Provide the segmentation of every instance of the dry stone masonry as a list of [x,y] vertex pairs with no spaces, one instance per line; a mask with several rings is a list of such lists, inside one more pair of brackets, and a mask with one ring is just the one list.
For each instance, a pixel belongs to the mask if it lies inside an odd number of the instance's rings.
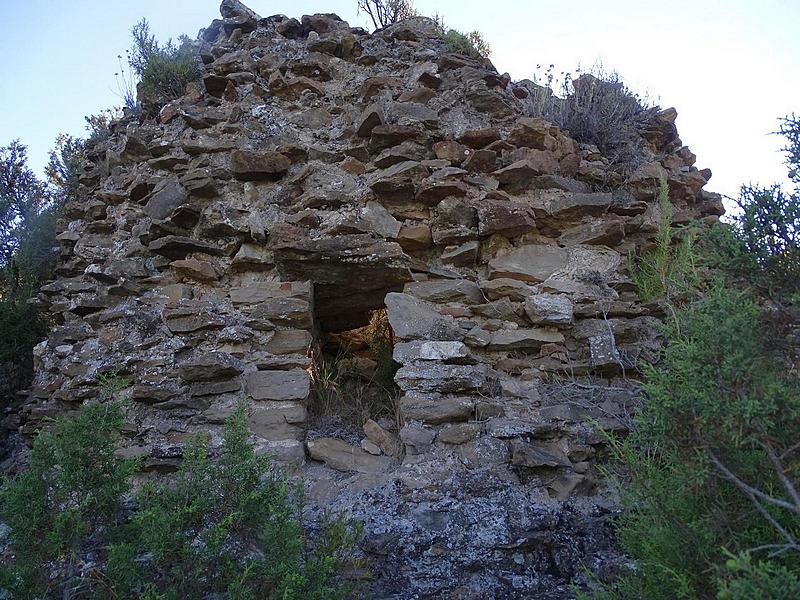
[[[702,190],[711,173],[694,167],[695,156],[677,138],[674,109],[651,113],[639,129],[643,158],[632,172],[624,174],[594,146],[578,143],[554,125],[532,115],[531,82],[514,83],[486,61],[449,53],[433,20],[412,18],[370,35],[330,14],[260,17],[236,1],[224,0],[221,15],[198,38],[206,75],[152,118],[126,117],[113,125],[110,137],[95,144],[82,176],[83,198],[68,206],[59,236],[61,255],[56,280],[42,288],[39,298],[57,323],[48,339],[37,346],[35,388],[22,416],[22,432],[29,436],[49,418],[97,398],[103,375],[129,378],[125,455],[141,457],[145,472],[170,472],[178,466],[184,443],[200,430],[220,441],[221,425],[239,397],[250,396],[250,425],[259,450],[301,468],[308,483],[309,517],[326,507],[343,508],[365,521],[364,550],[373,561],[375,597],[570,597],[569,580],[581,582],[582,564],[606,577],[615,561],[607,521],[615,506],[596,472],[604,441],[597,429],[623,430],[637,395],[625,376],[657,349],[658,305],[640,303],[627,273],[628,255],[651,247],[661,214],[655,194],[661,178],[668,182],[676,223],[720,215],[720,197]],[[362,444],[308,434],[310,395],[321,335],[360,328],[384,308],[393,332],[401,427],[367,420]]]

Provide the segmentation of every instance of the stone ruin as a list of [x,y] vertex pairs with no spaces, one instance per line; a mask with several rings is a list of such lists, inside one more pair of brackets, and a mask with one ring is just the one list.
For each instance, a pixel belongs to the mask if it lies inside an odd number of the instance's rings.
[[[295,468],[306,483],[309,521],[324,508],[345,509],[366,523],[362,550],[373,562],[373,596],[392,598],[570,597],[569,581],[581,583],[584,566],[605,577],[621,565],[607,523],[617,504],[596,470],[605,453],[601,429],[623,432],[638,395],[627,377],[658,348],[659,304],[640,302],[627,272],[628,256],[651,247],[661,218],[656,194],[660,179],[668,182],[674,222],[716,218],[723,211],[719,196],[702,190],[711,172],[694,168],[695,157],[677,136],[674,109],[648,112],[637,130],[642,160],[627,174],[592,145],[581,144],[533,113],[535,85],[499,73],[488,60],[449,53],[436,25],[430,19],[412,18],[371,34],[329,14],[262,18],[237,2],[224,0],[221,18],[202,31],[198,43],[206,74],[151,119],[129,115],[112,125],[111,136],[94,144],[81,179],[82,199],[67,206],[58,237],[61,252],[56,279],[42,288],[38,299],[57,323],[49,337],[35,348],[36,374],[32,392],[20,415],[20,432],[30,436],[47,419],[99,398],[102,379],[116,374],[129,380],[124,455],[141,457],[145,472],[170,472],[178,466],[184,443],[201,430],[219,444],[222,424],[238,399],[249,396],[250,425],[258,449]],[[375,310],[385,310],[393,331],[400,423],[367,421],[364,444],[316,435],[308,427],[315,369],[324,336],[365,326]]]

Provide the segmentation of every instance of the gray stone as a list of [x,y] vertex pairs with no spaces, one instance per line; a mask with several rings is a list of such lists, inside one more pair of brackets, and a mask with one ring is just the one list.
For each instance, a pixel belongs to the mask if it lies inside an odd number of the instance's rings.
[[377,104],[372,104],[363,111],[356,124],[356,134],[361,137],[369,137],[375,127],[383,125],[385,121],[382,108]]
[[380,204],[370,200],[365,207],[359,210],[357,225],[365,230],[376,234],[385,238],[397,238],[401,228],[401,223],[394,218],[389,211]]
[[304,434],[303,426],[307,418],[307,411],[301,402],[286,402],[276,401],[254,403],[249,408],[249,423],[252,432],[262,438],[271,440],[292,439],[300,440]]
[[393,359],[401,365],[415,361],[439,361],[453,363],[461,363],[474,362],[466,345],[462,342],[450,341],[432,341],[417,340],[409,342],[398,343],[394,346]]
[[460,245],[448,247],[442,252],[441,258],[441,262],[463,267],[474,264],[477,260],[480,247],[480,243],[476,240],[471,240]]
[[259,303],[251,312],[252,317],[258,319],[266,319],[272,322],[288,324],[299,327],[310,327],[312,323],[310,302],[297,298],[273,298]]
[[198,252],[213,255],[218,255],[222,253],[219,248],[211,243],[182,236],[168,235],[157,239],[149,243],[148,248],[151,252],[175,260],[185,258],[189,253]]
[[371,419],[367,419],[363,427],[364,435],[385,454],[389,456],[399,456],[400,452],[400,443],[396,436],[383,428],[378,423]]
[[567,297],[550,294],[536,294],[525,299],[525,310],[532,323],[536,325],[550,325],[558,327],[567,327],[572,324],[573,318],[573,304]]
[[467,304],[478,304],[486,301],[478,285],[471,281],[462,279],[446,279],[415,282],[406,284],[403,292],[424,300],[436,303],[459,302]]
[[310,390],[310,382],[308,372],[302,369],[295,369],[288,371],[257,371],[247,374],[246,393],[255,400],[304,400],[308,397]]
[[544,449],[520,440],[515,440],[511,442],[512,454],[512,464],[525,467],[556,467],[571,466],[569,459],[562,453]]
[[188,198],[188,194],[185,188],[181,184],[174,180],[170,180],[156,188],[144,208],[145,213],[153,219],[158,220],[163,220],[168,218],[174,211],[179,206],[186,202]]
[[559,343],[564,342],[564,335],[556,330],[537,328],[526,329],[500,330],[493,333],[489,345],[489,347],[495,350],[536,350],[546,343]]
[[535,293],[533,287],[526,283],[516,279],[500,278],[479,282],[481,290],[489,300],[497,300],[503,298],[507,298],[514,302],[523,302],[530,296]]
[[467,420],[473,414],[474,406],[473,399],[466,397],[448,397],[426,396],[419,397],[405,396],[400,399],[400,410],[404,419],[408,421],[420,421],[430,425]]
[[288,170],[291,165],[290,159],[281,153],[272,151],[236,150],[231,152],[230,165],[231,171],[236,178],[243,180],[275,179],[280,177]]
[[420,339],[449,341],[459,341],[463,339],[465,333],[458,325],[453,317],[440,314],[431,305],[408,294],[400,293],[389,293],[385,300],[389,321],[395,336],[401,339]]
[[439,442],[456,445],[468,442],[476,437],[480,431],[480,426],[476,423],[459,423],[446,426],[439,432],[437,438]]
[[502,440],[489,437],[483,437],[464,444],[460,446],[459,450],[462,460],[467,467],[475,469],[502,465],[508,463],[510,459],[510,453],[507,444]]
[[416,455],[424,454],[428,452],[436,436],[434,431],[418,423],[411,422],[405,425],[400,431],[400,438],[405,447],[407,454]]
[[558,246],[540,245],[525,245],[490,261],[489,265],[490,271],[490,279],[507,278],[536,283],[544,281],[557,271],[566,267],[569,254],[567,250]]
[[310,332],[304,330],[288,329],[281,329],[275,331],[273,335],[265,345],[265,349],[272,354],[278,355],[297,354],[306,355],[312,342],[312,337]]
[[276,298],[310,298],[310,286],[308,282],[260,282],[256,284],[244,287],[239,287],[231,288],[229,292],[231,300],[234,304],[256,304]]
[[428,392],[453,393],[482,390],[487,384],[488,378],[486,365],[453,365],[430,361],[431,362],[422,361],[404,365],[396,373],[395,380],[399,387],[405,391],[411,390]]

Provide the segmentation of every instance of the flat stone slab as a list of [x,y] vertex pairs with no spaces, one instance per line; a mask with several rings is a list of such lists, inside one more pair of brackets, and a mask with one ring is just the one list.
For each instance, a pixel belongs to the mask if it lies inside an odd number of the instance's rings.
[[506,278],[535,283],[544,281],[554,273],[566,267],[568,259],[568,250],[557,246],[543,245],[525,245],[490,261],[490,279]]
[[246,393],[255,400],[303,400],[308,397],[310,390],[310,381],[308,373],[302,369],[294,369],[287,371],[257,371],[247,374]]
[[391,460],[384,456],[376,456],[368,453],[359,447],[353,446],[341,440],[333,438],[320,438],[306,443],[309,455],[312,459],[324,462],[330,467],[338,471],[366,473],[376,473],[385,472],[389,468]]

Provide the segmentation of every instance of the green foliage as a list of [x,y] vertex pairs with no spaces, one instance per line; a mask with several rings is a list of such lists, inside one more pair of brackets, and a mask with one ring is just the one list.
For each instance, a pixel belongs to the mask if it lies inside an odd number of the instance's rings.
[[62,205],[67,202],[79,200],[79,180],[86,155],[85,140],[62,134],[56,138],[55,148],[50,151],[48,164],[45,169],[48,181],[54,191],[55,200],[57,204]]
[[0,268],[8,265],[12,257],[19,247],[30,222],[49,205],[51,200],[49,191],[44,183],[39,180],[27,164],[27,148],[16,139],[7,146],[0,149]]
[[800,574],[796,568],[793,572],[784,566],[776,564],[770,561],[754,561],[750,555],[745,553],[738,556],[732,556],[726,563],[727,573],[717,596],[718,600],[793,600],[800,597]]
[[661,217],[654,248],[640,257],[630,256],[629,270],[640,297],[645,301],[660,298],[670,301],[676,296],[690,291],[696,284],[693,245],[693,235],[686,234],[679,238],[672,231],[672,206],[669,200],[667,182],[662,180],[659,187],[658,198]]
[[108,109],[95,114],[85,117],[86,125],[86,129],[89,133],[85,146],[90,147],[108,139],[111,134],[111,124],[116,114],[116,110]]
[[786,160],[790,179],[796,186],[791,193],[776,185],[764,187],[743,186],[736,202],[739,208],[730,218],[730,224],[723,224],[713,229],[703,240],[708,262],[713,267],[735,278],[744,279],[775,300],[797,300],[800,293],[800,174],[800,120],[793,116],[783,119],[780,133],[787,137]]
[[786,163],[789,168],[789,177],[792,182],[796,184],[800,184],[800,119],[794,114],[781,118],[778,134],[783,135],[786,139],[786,145],[783,150],[786,154]]
[[444,36],[446,45],[449,52],[454,53],[461,54],[475,58],[488,58],[491,53],[491,48],[477,29],[466,34],[454,29],[449,29]]
[[117,553],[124,558],[143,554],[153,558],[143,564],[144,579],[166,598],[200,598],[213,591],[231,598],[334,598],[344,595],[344,588],[328,585],[329,579],[341,565],[343,556],[355,542],[357,531],[337,520],[325,533],[336,538],[332,544],[318,546],[316,553],[307,556],[299,512],[301,506],[292,499],[292,491],[283,475],[270,469],[267,457],[257,457],[248,441],[247,413],[244,403],[240,403],[228,421],[220,460],[213,462],[208,460],[208,439],[201,435],[187,448],[180,471],[172,484],[149,482],[137,496],[137,507],[126,537],[138,549],[135,553],[129,548],[118,548]]
[[7,294],[0,297],[0,331],[4,332],[0,340],[0,363],[16,361],[23,362],[23,357],[29,354],[33,346],[46,334],[47,324],[36,308],[27,302],[31,294],[30,289],[24,288],[13,294]]
[[[124,415],[118,401],[87,406],[78,415],[57,421],[51,431],[42,432],[35,440],[27,469],[6,483],[0,492],[0,516],[11,528],[11,545],[17,561],[0,572],[0,584],[19,598],[59,596],[64,585],[79,585],[88,595],[80,597],[158,599],[206,598],[215,592],[226,598],[332,599],[345,597],[351,588],[333,582],[342,567],[350,563],[350,554],[360,534],[359,528],[340,518],[330,518],[310,552],[300,520],[301,506],[298,495],[280,472],[271,469],[267,458],[256,456],[250,443],[246,405],[240,402],[226,424],[220,459],[210,461],[207,436],[197,436],[185,450],[183,463],[173,481],[148,481],[136,494],[132,513],[122,506],[123,495],[131,495],[130,479],[137,463],[114,456]],[[81,571],[78,567],[88,554],[100,560],[94,570]]]
[[28,301],[36,292],[38,287],[51,273],[55,263],[57,246],[55,238],[56,206],[57,192],[36,177],[27,164],[27,149],[15,140],[5,148],[0,148],[0,331],[4,332],[0,340],[0,362],[14,362],[29,372],[32,364],[31,350],[46,332],[46,321]]
[[[393,379],[399,367],[393,359],[394,339],[385,309],[372,311],[369,322],[366,326],[340,335],[336,352],[321,353],[316,362],[314,374],[314,395],[311,410],[315,416],[324,418],[328,425],[345,425],[359,432],[367,419],[389,418],[399,423],[398,389]],[[355,363],[362,358],[374,359],[375,369],[359,369]]]
[[[129,65],[138,80],[138,98],[146,103],[160,103],[183,96],[188,83],[199,79],[202,75],[202,64],[192,43],[186,36],[181,36],[177,44],[169,40],[164,44],[160,44],[150,32],[149,24],[145,18],[132,27],[133,45],[127,56]],[[132,102],[130,98],[126,98],[126,103]]]
[[90,538],[103,531],[119,509],[122,495],[128,488],[128,479],[135,469],[135,462],[116,458],[115,452],[123,419],[122,406],[118,403],[105,403],[87,406],[76,416],[57,420],[50,431],[42,431],[34,441],[27,469],[6,482],[0,490],[0,516],[11,528],[11,541],[18,563],[5,574],[20,597],[27,597],[37,591],[48,589],[48,571],[40,568],[49,561],[60,560],[70,569],[74,562],[71,558],[78,555]]
[[[781,477],[787,477],[797,485],[800,463],[795,432],[800,431],[800,385],[788,375],[761,317],[761,309],[751,296],[719,283],[693,304],[678,310],[664,332],[668,342],[660,367],[645,366],[645,387],[649,400],[637,418],[635,431],[627,440],[615,442],[615,455],[622,460],[630,480],[620,486],[626,510],[618,522],[619,541],[625,551],[637,561],[636,573],[622,579],[606,592],[608,598],[708,598],[718,591],[756,584],[743,569],[732,579],[725,569],[724,551],[759,554],[759,572],[774,570],[791,578],[800,575],[781,530],[794,537],[800,535],[800,515],[761,498],[754,498],[743,492],[742,482],[775,499],[792,498]],[[782,468],[777,469],[772,457],[782,456]]]

